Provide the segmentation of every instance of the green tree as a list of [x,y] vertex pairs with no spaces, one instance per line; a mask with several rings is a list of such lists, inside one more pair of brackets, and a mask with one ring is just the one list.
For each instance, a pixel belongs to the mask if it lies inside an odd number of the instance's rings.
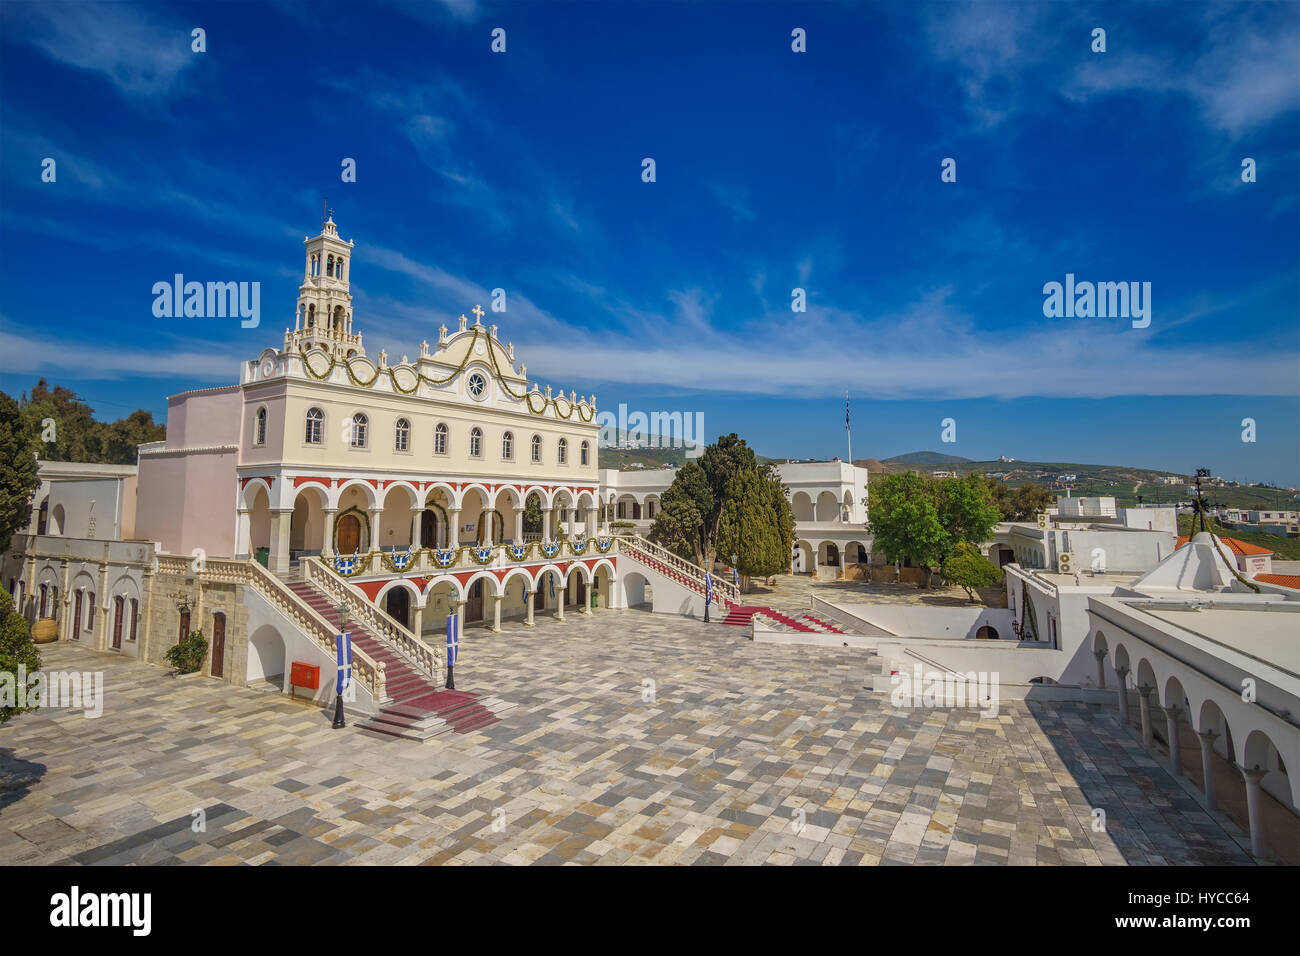
[[954,542],[963,541],[979,544],[990,539],[994,526],[1002,519],[1000,510],[992,504],[990,482],[982,473],[975,472],[960,478],[944,478],[932,484],[941,523]]
[[14,533],[27,525],[30,519],[32,496],[39,484],[36,452],[39,436],[30,419],[20,415],[18,404],[7,394],[0,392],[0,554],[8,549]]
[[951,538],[941,523],[933,488],[933,480],[915,471],[885,476],[871,485],[869,529],[874,537],[874,547],[883,552],[889,562],[908,560],[913,565],[930,569],[940,564],[951,545]]
[[728,561],[733,553],[737,556],[735,566],[745,580],[746,589],[749,577],[771,577],[787,568],[793,539],[793,523],[784,487],[775,469],[770,467],[762,468],[744,468],[733,473],[725,490],[724,502],[720,515],[716,548]]
[[526,498],[523,520],[523,529],[524,533],[539,534],[542,530],[543,519],[540,496],[534,493]]
[[1004,521],[1029,521],[1034,519],[1037,514],[1054,504],[1054,496],[1049,489],[1031,482],[1025,482],[1013,489],[1002,482],[991,482],[991,501],[1001,514]]
[[[93,409],[73,392],[60,386],[51,386],[42,377],[32,389],[30,400],[21,409],[21,415],[42,439],[39,453],[42,460],[124,464],[135,464],[139,444],[165,439],[165,426],[154,422],[150,411],[138,410],[114,422],[106,423],[95,420]],[[44,441],[47,420],[53,424],[53,441]]]
[[976,589],[990,587],[1000,582],[1003,576],[1002,570],[986,559],[975,545],[965,541],[959,541],[944,561],[942,567],[942,574],[945,580],[964,589],[972,603],[976,602]]
[[661,497],[660,506],[649,532],[650,539],[682,556],[702,565],[708,549],[706,518],[714,507],[714,498],[707,476],[698,462],[689,462],[677,471],[673,482]]
[[126,417],[102,427],[102,437],[101,452],[106,463],[117,464],[135,464],[137,460],[137,449],[139,445],[151,442],[160,441],[165,438],[165,426],[155,423],[150,412],[146,410],[137,410]]
[[[31,639],[27,622],[14,606],[13,598],[0,588],[0,676],[1,686],[11,684],[16,690],[19,665],[25,667],[25,679],[30,683],[31,678],[42,665],[38,649]],[[16,693],[12,703],[0,696],[0,726],[24,710],[32,710],[33,706],[17,707]]]
[[699,462],[712,500],[708,508],[700,508],[704,521],[702,532],[702,554],[707,565],[711,565],[717,553],[718,528],[722,510],[726,500],[726,489],[733,475],[744,470],[753,470],[758,468],[757,456],[736,433],[720,436],[715,444],[707,446]]

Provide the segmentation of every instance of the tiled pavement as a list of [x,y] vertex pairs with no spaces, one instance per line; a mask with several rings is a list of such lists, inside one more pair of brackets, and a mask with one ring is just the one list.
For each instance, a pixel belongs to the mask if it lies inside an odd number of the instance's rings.
[[[751,644],[743,630],[633,611],[605,612],[527,628],[509,624],[500,636],[469,628],[457,670],[457,685],[519,703],[499,722],[469,735],[443,735],[428,743],[378,743],[351,728],[335,732],[318,708],[206,679],[171,679],[164,670],[63,644],[43,647],[47,669],[105,670],[106,708],[98,720],[65,711],[22,715],[0,729],[0,863],[264,863],[935,864],[1248,863],[1245,852],[1109,715],[1083,706],[1006,703],[996,719],[968,710],[900,710],[866,689],[869,662],[850,650]],[[1106,832],[1093,832],[1093,806],[1106,810]],[[201,808],[207,816],[202,833],[190,825]]]

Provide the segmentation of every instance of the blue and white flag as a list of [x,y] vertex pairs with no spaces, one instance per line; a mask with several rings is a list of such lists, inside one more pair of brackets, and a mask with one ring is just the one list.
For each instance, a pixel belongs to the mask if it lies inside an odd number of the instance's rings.
[[548,579],[550,590],[550,596],[553,601],[556,595],[555,586],[555,574],[549,574]]
[[459,618],[456,613],[448,614],[446,626],[447,646],[447,663],[448,667],[454,667],[458,656],[459,633]]
[[733,572],[733,584],[738,587],[738,570],[734,566],[732,570]]
[[713,581],[711,572],[706,572],[705,590],[706,604],[712,603]]
[[351,680],[351,667],[352,653],[350,632],[344,632],[336,635],[337,674],[336,683],[336,693],[341,696]]

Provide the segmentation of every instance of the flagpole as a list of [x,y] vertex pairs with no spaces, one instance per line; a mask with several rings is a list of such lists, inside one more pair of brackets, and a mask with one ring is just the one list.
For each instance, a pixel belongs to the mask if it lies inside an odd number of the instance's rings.
[[849,412],[849,398],[847,390],[846,393],[846,430],[848,437],[848,461],[851,466],[853,462],[851,440],[851,432]]

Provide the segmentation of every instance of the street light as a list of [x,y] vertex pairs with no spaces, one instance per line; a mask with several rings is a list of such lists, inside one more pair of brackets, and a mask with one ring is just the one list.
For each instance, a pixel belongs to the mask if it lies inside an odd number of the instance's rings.
[[[346,727],[342,689],[343,672],[340,665],[336,679],[336,701],[332,729],[341,729]],[[340,651],[345,631],[349,607],[345,601],[339,600],[335,606],[339,619],[339,645],[336,649],[336,653]]]

